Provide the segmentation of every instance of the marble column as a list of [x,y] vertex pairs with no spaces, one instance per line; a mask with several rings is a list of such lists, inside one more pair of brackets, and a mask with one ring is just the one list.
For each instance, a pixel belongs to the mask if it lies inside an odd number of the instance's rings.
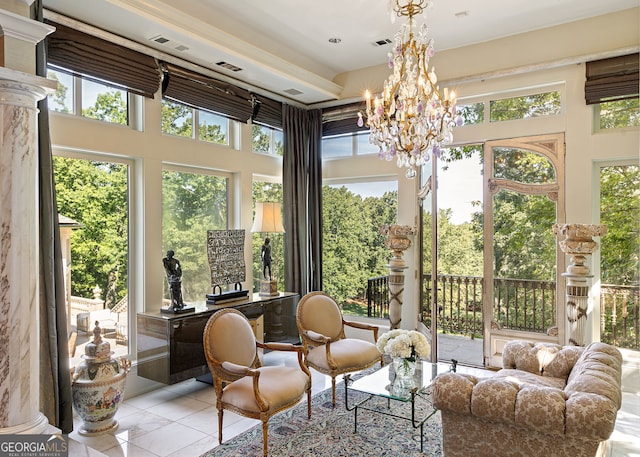
[[385,240],[385,246],[391,250],[393,255],[388,266],[390,271],[389,276],[389,311],[390,329],[399,329],[402,317],[402,312],[404,285],[404,272],[408,267],[403,257],[405,251],[412,245],[412,241],[407,236],[415,234],[415,229],[409,226],[395,225],[385,225],[380,228],[380,233],[389,237]]
[[47,419],[39,410],[39,342],[38,321],[38,201],[37,101],[45,97],[48,91],[55,87],[55,83],[27,73],[0,67],[0,252],[3,258],[0,262],[0,434],[29,433],[42,433],[49,425]]
[[559,244],[562,251],[570,256],[571,264],[567,267],[567,271],[561,275],[566,278],[566,296],[567,336],[569,344],[580,346],[584,346],[586,342],[586,328],[589,293],[590,289],[588,282],[591,277],[589,266],[585,265],[586,257],[596,251],[598,244],[591,237],[596,236],[604,236],[607,232],[607,227],[603,225],[581,224],[555,224],[553,228],[554,234],[560,239]]

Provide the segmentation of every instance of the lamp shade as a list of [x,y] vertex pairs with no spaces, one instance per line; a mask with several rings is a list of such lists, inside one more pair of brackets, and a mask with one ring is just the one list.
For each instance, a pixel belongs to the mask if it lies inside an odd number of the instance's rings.
[[255,216],[251,232],[285,233],[285,231],[283,226],[281,208],[281,204],[273,202],[257,202],[256,207]]

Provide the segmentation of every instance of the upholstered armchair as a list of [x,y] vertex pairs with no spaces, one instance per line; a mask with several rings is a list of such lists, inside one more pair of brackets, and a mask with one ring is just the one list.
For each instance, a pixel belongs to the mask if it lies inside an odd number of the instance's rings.
[[[302,348],[288,343],[262,343],[256,340],[250,324],[245,316],[237,310],[229,308],[217,312],[210,317],[204,330],[203,341],[206,360],[213,376],[214,386],[217,398],[219,443],[222,444],[223,416],[224,410],[229,410],[244,416],[262,421],[263,441],[263,452],[265,457],[268,455],[268,422],[270,417],[297,404],[306,392],[307,396],[307,416],[311,418],[311,375],[302,358]],[[298,366],[262,366],[258,353],[259,348],[271,350],[293,351],[298,353]]]
[[[375,343],[378,335],[378,327],[344,320],[341,310],[335,301],[325,293],[317,291],[309,293],[302,297],[298,304],[296,318],[297,326],[303,345],[306,365],[332,377],[332,402],[335,407],[336,376],[365,369],[379,362],[383,364],[383,356],[378,350]],[[372,332],[372,342],[345,337],[345,326]]]

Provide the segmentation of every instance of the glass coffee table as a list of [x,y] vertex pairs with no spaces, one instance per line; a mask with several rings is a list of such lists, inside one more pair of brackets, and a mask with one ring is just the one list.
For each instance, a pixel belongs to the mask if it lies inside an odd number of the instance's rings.
[[[488,371],[480,369],[457,366],[456,362],[450,363],[431,363],[424,361],[417,361],[416,369],[409,387],[400,389],[394,388],[395,375],[392,364],[388,364],[372,373],[355,380],[348,374],[344,375],[345,387],[345,406],[348,411],[354,411],[354,433],[357,433],[358,410],[361,409],[409,421],[415,429],[420,427],[420,451],[423,452],[423,435],[425,422],[437,412],[431,401],[430,389],[432,381],[439,374],[451,371],[473,374],[477,376],[488,375]],[[401,414],[391,411],[391,401],[402,402],[410,406],[410,413]],[[368,405],[374,397],[387,399],[387,408],[373,407]],[[349,391],[357,392],[365,395],[359,395],[360,399],[349,405]]]

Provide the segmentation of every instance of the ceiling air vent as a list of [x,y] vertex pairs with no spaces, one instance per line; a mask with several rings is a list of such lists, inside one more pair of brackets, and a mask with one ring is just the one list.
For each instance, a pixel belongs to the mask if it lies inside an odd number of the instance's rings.
[[190,49],[187,46],[183,45],[179,45],[174,48],[174,49],[181,52]]
[[216,62],[216,66],[217,65],[226,69],[235,72],[240,71],[243,69],[234,65],[224,61],[219,61],[221,62]]
[[171,40],[163,36],[156,36],[151,38],[150,37],[150,41],[153,41],[160,44],[165,44]]
[[289,94],[294,96],[299,95],[304,93],[296,89],[292,88],[288,89],[283,91]]
[[386,39],[382,39],[374,42],[371,44],[376,47],[384,46],[392,43],[392,40],[388,38],[384,38]]

